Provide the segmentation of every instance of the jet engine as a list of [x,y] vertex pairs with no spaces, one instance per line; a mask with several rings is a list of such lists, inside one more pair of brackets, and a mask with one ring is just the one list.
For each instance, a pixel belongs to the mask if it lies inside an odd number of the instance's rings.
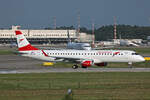
[[82,64],[81,62],[82,68],[86,68],[91,66],[93,63],[91,60],[85,60],[87,61],[83,61]]

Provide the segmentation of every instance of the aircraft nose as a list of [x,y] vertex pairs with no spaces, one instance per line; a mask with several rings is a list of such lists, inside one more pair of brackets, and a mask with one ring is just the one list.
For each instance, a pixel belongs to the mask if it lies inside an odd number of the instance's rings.
[[146,60],[142,57],[141,56],[139,60],[142,62],[144,62]]

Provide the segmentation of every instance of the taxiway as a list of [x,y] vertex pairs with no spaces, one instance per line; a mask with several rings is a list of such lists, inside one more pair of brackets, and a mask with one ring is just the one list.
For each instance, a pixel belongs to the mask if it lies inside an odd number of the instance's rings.
[[84,69],[84,68],[73,69],[70,67],[71,68],[60,67],[58,68],[50,66],[52,67],[43,67],[42,64],[43,61],[38,60],[26,57],[24,57],[16,55],[0,55],[0,73],[4,74],[9,73],[40,73],[57,72],[150,72],[150,68],[92,68],[92,67]]

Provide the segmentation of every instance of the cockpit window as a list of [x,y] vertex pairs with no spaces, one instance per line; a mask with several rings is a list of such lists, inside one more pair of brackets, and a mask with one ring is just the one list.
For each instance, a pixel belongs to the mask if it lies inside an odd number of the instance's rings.
[[132,53],[132,55],[140,55],[137,53]]

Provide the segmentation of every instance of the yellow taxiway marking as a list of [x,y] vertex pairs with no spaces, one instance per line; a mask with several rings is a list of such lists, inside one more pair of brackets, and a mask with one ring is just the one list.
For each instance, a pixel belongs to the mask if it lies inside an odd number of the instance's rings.
[[52,62],[43,62],[43,66],[51,66],[55,64]]
[[150,60],[150,57],[144,57],[145,60]]

